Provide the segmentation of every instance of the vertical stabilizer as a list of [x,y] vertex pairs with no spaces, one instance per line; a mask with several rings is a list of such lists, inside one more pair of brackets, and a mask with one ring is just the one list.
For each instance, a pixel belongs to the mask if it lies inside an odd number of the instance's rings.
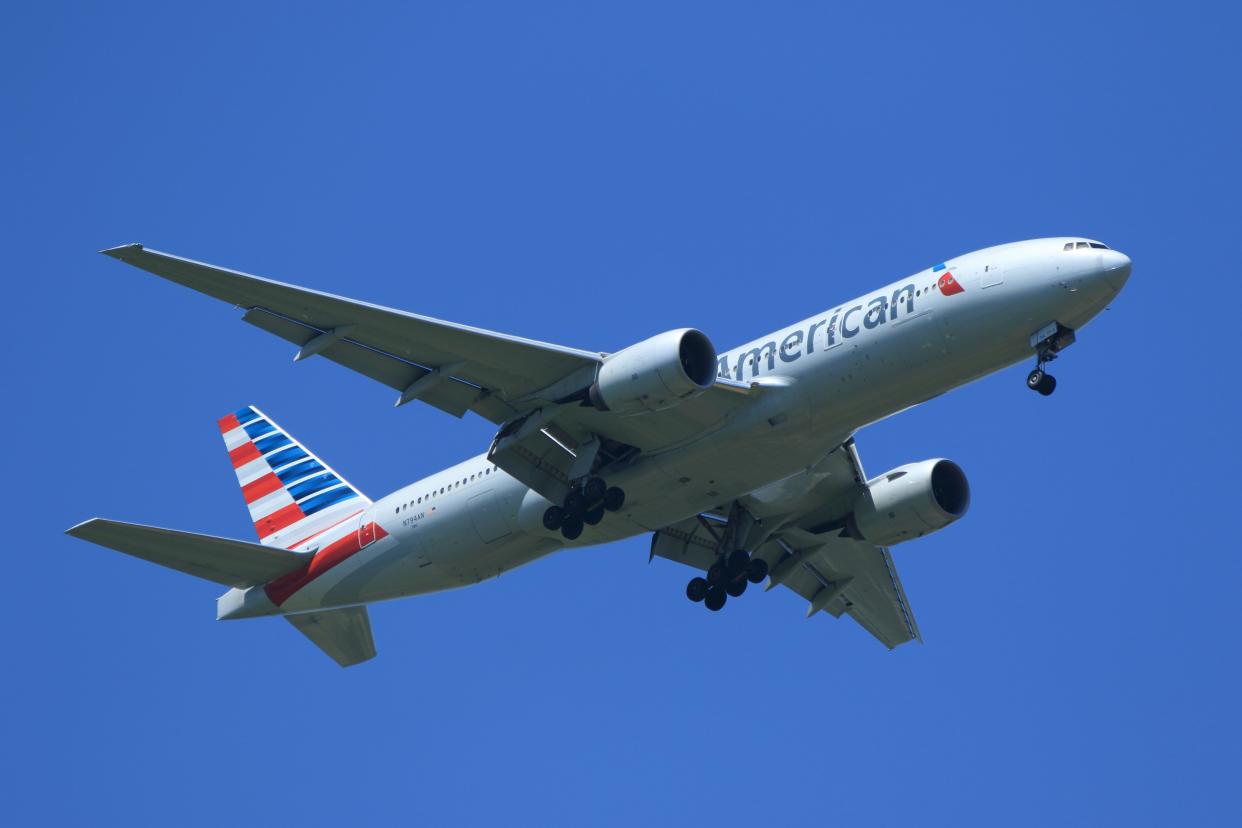
[[371,501],[254,406],[246,406],[219,419],[219,426],[261,544],[308,552],[319,535],[365,510]]

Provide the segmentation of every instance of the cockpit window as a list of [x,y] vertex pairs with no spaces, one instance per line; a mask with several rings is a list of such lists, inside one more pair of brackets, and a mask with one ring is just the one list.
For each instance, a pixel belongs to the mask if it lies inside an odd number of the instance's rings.
[[1085,249],[1089,247],[1088,242],[1076,242],[1076,249]]
[[1074,249],[1074,242],[1066,242],[1063,248],[1064,251],[1069,251]]
[[1110,249],[1106,245],[1096,242],[1091,242],[1090,245],[1091,248],[1107,250]]

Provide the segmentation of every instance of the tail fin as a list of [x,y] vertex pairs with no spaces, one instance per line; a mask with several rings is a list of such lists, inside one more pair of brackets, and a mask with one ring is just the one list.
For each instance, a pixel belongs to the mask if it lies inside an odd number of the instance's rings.
[[293,550],[349,517],[364,510],[372,502],[256,408],[249,405],[219,419],[218,423],[261,544]]

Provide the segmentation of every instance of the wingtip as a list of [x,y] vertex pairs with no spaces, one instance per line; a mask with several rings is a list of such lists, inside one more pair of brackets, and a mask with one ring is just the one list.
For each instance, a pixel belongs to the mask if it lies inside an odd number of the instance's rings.
[[118,259],[124,259],[126,253],[139,252],[145,249],[141,243],[130,243],[100,250],[99,253]]
[[76,537],[80,536],[82,530],[101,519],[94,517],[83,521],[63,531],[65,534],[71,536]]

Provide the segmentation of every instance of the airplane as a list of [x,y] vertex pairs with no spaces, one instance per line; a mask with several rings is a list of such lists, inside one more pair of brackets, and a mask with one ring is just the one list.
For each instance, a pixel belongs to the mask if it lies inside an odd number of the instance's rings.
[[245,274],[131,244],[100,252],[240,308],[243,320],[295,345],[295,362],[318,355],[396,390],[398,407],[417,400],[460,418],[470,411],[498,426],[488,450],[373,501],[256,407],[243,406],[217,421],[259,543],[95,518],[68,529],[67,534],[226,586],[216,605],[218,620],[282,616],[342,667],[376,656],[367,604],[472,585],[552,553],[651,533],[650,554],[694,568],[685,596],[715,612],[756,584],[789,589],[807,601],[807,615],[849,616],[888,648],[922,638],[890,552],[891,547],[939,531],[967,514],[971,490],[962,468],[944,457],[909,463],[874,477],[865,475],[854,438],[859,429],[1033,356],[1027,387],[1046,397],[1057,384],[1046,368],[1119,293],[1132,271],[1129,257],[1093,239],[1061,236],[1003,244],[958,256],[723,353],[698,329],[669,330],[611,354],[570,348],[461,325]]

